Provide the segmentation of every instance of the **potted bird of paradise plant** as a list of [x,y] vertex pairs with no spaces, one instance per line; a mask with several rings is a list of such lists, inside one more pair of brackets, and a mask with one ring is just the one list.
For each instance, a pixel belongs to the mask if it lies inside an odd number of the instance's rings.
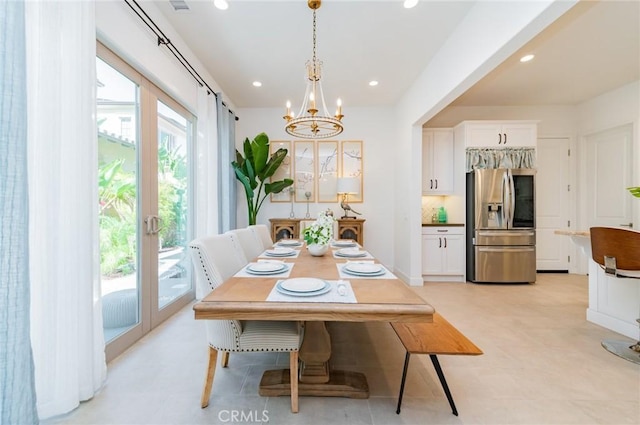
[[236,179],[242,183],[245,192],[248,211],[248,220],[250,225],[256,224],[257,215],[268,194],[280,192],[293,184],[293,180],[286,178],[282,180],[274,181],[270,180],[282,163],[288,153],[288,149],[280,148],[269,157],[269,138],[263,131],[252,140],[245,138],[243,145],[244,156],[236,148],[236,160],[231,163],[235,173]]

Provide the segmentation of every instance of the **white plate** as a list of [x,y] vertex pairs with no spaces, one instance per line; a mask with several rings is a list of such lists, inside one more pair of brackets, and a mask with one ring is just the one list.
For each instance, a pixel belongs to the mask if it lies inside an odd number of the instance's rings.
[[301,242],[299,240],[295,239],[283,239],[278,242],[278,245],[285,246],[297,246],[301,245]]
[[355,247],[356,245],[356,243],[352,240],[335,240],[333,243],[334,246],[341,247]]
[[313,292],[321,290],[326,287],[327,282],[320,279],[314,278],[292,278],[280,282],[280,287],[288,291],[293,292]]
[[332,287],[328,282],[325,282],[325,286],[321,289],[316,291],[306,292],[300,292],[290,291],[285,289],[281,287],[282,282],[279,282],[276,286],[276,290],[281,293],[287,295],[291,296],[304,297],[311,297],[321,295],[331,291]]
[[354,273],[363,274],[375,274],[380,272],[384,270],[379,264],[367,263],[348,263],[344,266],[344,270]]
[[262,273],[269,272],[278,272],[282,271],[288,267],[283,263],[258,262],[259,263],[252,263],[247,266],[247,271]]
[[286,248],[282,247],[283,248],[276,248],[270,249],[265,251],[265,254],[269,256],[290,256],[294,254],[295,254],[295,250],[294,250],[290,248]]
[[349,275],[354,276],[365,277],[372,277],[381,276],[385,274],[387,272],[383,269],[381,269],[381,270],[374,273],[362,273],[351,271],[347,268],[343,266],[342,268],[342,272]]
[[336,255],[342,257],[347,257],[352,258],[363,257],[367,255],[367,252],[363,250],[359,250],[358,248],[342,248],[344,249],[340,249],[335,252]]

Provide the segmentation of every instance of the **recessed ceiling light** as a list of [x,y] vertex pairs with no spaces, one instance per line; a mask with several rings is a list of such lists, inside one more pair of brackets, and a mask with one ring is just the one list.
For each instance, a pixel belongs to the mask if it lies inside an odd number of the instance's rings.
[[403,4],[405,8],[412,8],[416,6],[418,2],[418,0],[404,0],[404,2]]
[[227,0],[214,0],[214,3],[215,7],[221,10],[227,10],[229,6]]
[[369,86],[377,86],[379,84],[378,81],[374,80],[373,80],[369,82]]
[[259,81],[255,81],[251,84],[255,87],[261,87],[262,85],[263,84]]
[[520,58],[520,62],[527,62],[532,60],[532,59],[536,56],[532,54],[528,54]]

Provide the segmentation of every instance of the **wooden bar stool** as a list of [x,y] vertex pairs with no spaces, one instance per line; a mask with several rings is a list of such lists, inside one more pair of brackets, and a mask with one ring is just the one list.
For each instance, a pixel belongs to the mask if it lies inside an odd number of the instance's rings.
[[[640,232],[634,230],[606,227],[591,227],[590,232],[592,258],[604,271],[609,276],[622,279],[640,279]],[[631,345],[624,341],[614,340],[605,340],[601,343],[603,347],[612,353],[633,363],[640,364],[640,337],[639,341]],[[640,325],[640,319],[637,320]]]

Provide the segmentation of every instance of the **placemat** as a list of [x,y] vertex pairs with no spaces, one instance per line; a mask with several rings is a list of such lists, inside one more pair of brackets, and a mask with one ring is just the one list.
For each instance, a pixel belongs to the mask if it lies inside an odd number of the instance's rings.
[[[329,292],[316,296],[296,296],[286,295],[279,292],[276,287],[277,283],[282,282],[280,279],[272,289],[266,300],[266,301],[279,302],[313,302],[342,303],[358,303],[350,283],[348,280],[340,280],[338,281],[326,280],[332,287]],[[338,285],[344,285],[344,295],[340,295],[338,291]]]
[[342,268],[345,264],[350,263],[374,263],[374,261],[357,261],[348,261],[344,263],[340,263],[336,264],[337,270],[338,268],[339,275],[341,279],[394,279],[397,277],[387,269],[383,264],[378,264],[385,270],[384,274],[377,276],[359,276],[346,273],[343,272]]
[[280,273],[274,274],[253,274],[246,271],[246,267],[250,265],[256,263],[249,263],[234,275],[234,277],[239,277],[262,278],[289,278],[291,271],[294,266],[294,263],[286,263],[280,260],[258,260],[258,262],[272,262],[283,263],[287,265],[288,269]]

